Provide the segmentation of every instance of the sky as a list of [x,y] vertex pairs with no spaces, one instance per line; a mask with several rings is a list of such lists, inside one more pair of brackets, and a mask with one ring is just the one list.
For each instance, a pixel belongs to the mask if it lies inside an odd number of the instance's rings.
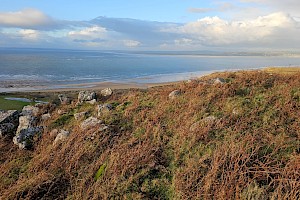
[[203,50],[240,51],[300,51],[300,0],[214,0],[210,1],[198,0],[115,0],[104,1],[96,0],[81,1],[77,0],[0,0],[0,47],[45,48],[102,50],[150,50],[199,51]]

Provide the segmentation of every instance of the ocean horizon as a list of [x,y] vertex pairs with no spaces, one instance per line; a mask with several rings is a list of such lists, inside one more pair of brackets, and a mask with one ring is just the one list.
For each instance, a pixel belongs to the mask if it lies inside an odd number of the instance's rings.
[[62,88],[72,84],[91,84],[99,82],[134,83],[140,84],[147,83],[161,83],[185,80],[198,77],[216,71],[231,71],[253,69],[258,69],[271,66],[300,66],[300,57],[296,56],[270,54],[266,56],[265,54],[243,53],[197,52],[182,52],[178,51],[168,52],[144,52],[122,51],[96,51],[74,50],[48,49],[29,49],[7,48],[0,48],[0,92],[19,91],[32,90],[37,89],[41,86],[48,88]]

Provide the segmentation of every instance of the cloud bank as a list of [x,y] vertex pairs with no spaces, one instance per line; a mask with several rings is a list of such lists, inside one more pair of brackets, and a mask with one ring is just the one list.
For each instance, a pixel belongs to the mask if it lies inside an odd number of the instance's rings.
[[[185,23],[179,23],[157,22],[132,19],[120,18],[99,17],[89,21],[61,21],[55,20],[38,10],[34,9],[27,9],[16,12],[0,13],[0,46],[40,47],[88,49],[118,49],[163,50],[213,50],[214,48],[235,49],[250,49],[254,48],[265,49],[294,49],[299,50],[296,44],[299,44],[298,34],[300,34],[299,23],[293,16],[283,12],[275,12],[270,14],[239,20],[230,20],[217,16],[202,17],[197,20]],[[218,11],[232,9],[232,5],[223,3],[218,5]],[[190,12],[203,13],[211,11],[208,9],[199,8],[190,10]],[[245,3],[264,3],[266,4],[272,1],[240,0]],[[288,0],[298,5],[296,1]],[[279,0],[275,2],[281,4]]]

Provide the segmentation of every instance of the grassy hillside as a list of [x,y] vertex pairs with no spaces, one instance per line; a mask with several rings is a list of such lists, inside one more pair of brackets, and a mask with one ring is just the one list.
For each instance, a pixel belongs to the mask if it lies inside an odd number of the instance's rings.
[[[8,138],[2,138],[0,144],[0,193],[3,199],[152,199],[299,199],[300,193],[300,73],[286,74],[274,74],[258,71],[240,72],[215,74],[187,83],[181,83],[170,86],[157,87],[146,90],[135,89],[116,92],[110,97],[100,99],[100,103],[111,103],[115,109],[100,117],[110,128],[106,130],[92,129],[83,132],[79,127],[80,123],[74,119],[73,114],[82,111],[89,111],[89,116],[97,116],[95,106],[87,104],[52,107],[48,106],[43,109],[52,111],[52,118],[43,124],[48,127],[32,151],[22,151],[13,146]],[[72,132],[65,143],[53,146],[54,137],[50,133],[53,128],[63,128]],[[207,84],[207,80],[220,76],[228,82],[224,84]],[[169,99],[168,94],[175,89],[183,93],[175,99]],[[64,115],[56,113],[58,109],[65,111]]]

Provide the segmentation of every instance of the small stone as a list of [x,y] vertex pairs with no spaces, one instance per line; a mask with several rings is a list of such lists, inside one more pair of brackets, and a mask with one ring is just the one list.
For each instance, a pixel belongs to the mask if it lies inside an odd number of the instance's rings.
[[102,90],[101,91],[101,95],[105,97],[110,96],[111,96],[113,92],[111,88],[106,88]]
[[82,103],[86,101],[90,101],[94,99],[96,99],[96,94],[95,92],[85,91],[80,91],[78,95],[78,103]]
[[101,105],[98,105],[97,109],[98,111],[98,116],[102,116],[105,112],[106,113],[110,112],[113,108],[113,106],[111,104],[107,103]]
[[84,118],[87,114],[87,112],[82,112],[74,114],[74,117],[77,121]]
[[67,111],[59,109],[58,108],[57,113],[60,115],[62,115],[67,113]]
[[174,99],[179,96],[181,95],[181,94],[180,90],[175,90],[173,91],[168,95],[170,99]]
[[214,78],[216,79],[212,79],[207,82],[210,84],[214,84],[214,85],[218,84],[222,84],[226,83],[226,80],[222,78]]
[[89,118],[83,121],[80,126],[82,128],[80,129],[85,129],[92,128],[98,126],[102,124],[102,120],[100,120],[94,117],[89,117]]
[[54,129],[48,134],[52,137],[56,137],[58,133],[58,129]]
[[90,101],[88,101],[86,102],[92,105],[94,105],[98,102],[96,101],[98,100],[94,99]]
[[214,116],[209,116],[202,119],[202,121],[206,123],[210,123],[209,124],[213,123],[218,119]]
[[102,125],[99,130],[99,131],[103,131],[108,129],[109,127],[105,125]]
[[232,114],[235,115],[239,115],[239,110],[236,108],[235,107],[232,111]]
[[55,139],[53,143],[53,145],[55,145],[62,142],[66,140],[70,134],[70,132],[65,130],[60,130]]
[[58,97],[60,101],[61,104],[68,104],[72,101],[64,94],[59,94]]
[[50,113],[45,113],[47,114],[43,114],[41,117],[42,120],[45,121],[51,118],[51,117]]

